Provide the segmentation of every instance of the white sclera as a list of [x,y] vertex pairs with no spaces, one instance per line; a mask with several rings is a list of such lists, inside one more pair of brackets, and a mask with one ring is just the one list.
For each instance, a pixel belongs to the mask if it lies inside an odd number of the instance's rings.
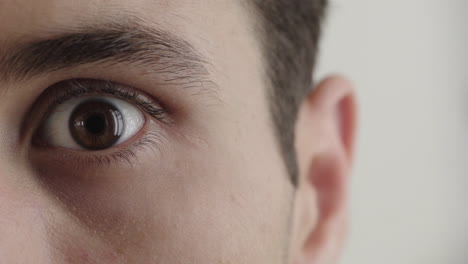
[[114,146],[123,143],[132,137],[143,127],[145,120],[143,113],[138,108],[123,100],[111,97],[100,97],[95,96],[91,97],[83,97],[69,100],[59,105],[52,113],[46,121],[43,128],[44,137],[48,145],[82,150],[85,149],[76,143],[71,134],[69,127],[69,123],[70,117],[74,109],[79,105],[90,100],[98,100],[106,102],[117,108],[122,115],[123,121],[123,131],[121,136]]

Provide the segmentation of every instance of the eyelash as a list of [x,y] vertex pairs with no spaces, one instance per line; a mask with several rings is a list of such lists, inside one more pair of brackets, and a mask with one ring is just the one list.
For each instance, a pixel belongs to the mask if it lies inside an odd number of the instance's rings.
[[[98,168],[102,168],[102,166],[111,167],[113,164],[125,162],[131,167],[133,167],[134,163],[138,161],[138,152],[148,149],[154,152],[161,151],[161,144],[164,137],[161,133],[155,132],[149,132],[143,136],[140,140],[123,149],[118,150],[108,154],[79,155],[73,154],[68,154],[62,155],[62,159],[56,161],[63,164],[64,160],[66,161],[73,160],[71,165],[79,167],[82,166],[90,166]],[[75,149],[73,152],[77,152]]]
[[[113,82],[90,79],[72,79],[57,83],[48,88],[39,98],[37,107],[42,110],[39,124],[43,124],[54,110],[61,104],[71,99],[86,96],[109,96],[124,100],[136,106],[148,115],[161,123],[170,125],[174,122],[170,119],[169,112],[163,104],[147,95],[132,88]],[[79,153],[80,155],[69,154],[74,163],[90,165],[88,164],[94,164],[98,166],[104,165],[109,166],[115,162],[127,162],[131,167],[138,159],[137,152],[146,147],[153,151],[160,150],[161,142],[164,137],[161,132],[153,131],[146,133],[136,142],[123,148],[108,154],[103,154],[103,152],[110,152],[110,150],[96,151],[92,155]],[[35,131],[33,135],[33,143],[37,146],[47,147],[48,146],[39,140],[40,137],[41,125]],[[147,120],[141,130],[145,129]],[[118,145],[109,149],[119,148]],[[72,152],[84,152],[76,150]],[[127,145],[125,142],[120,145]]]
[[[165,107],[163,107],[161,103],[147,95],[143,95],[142,92],[138,92],[132,88],[128,88],[122,85],[108,81],[104,81],[88,79],[73,79],[60,82],[51,86],[44,96],[53,99],[48,102],[49,107],[47,109],[46,114],[49,114],[59,105],[70,99],[87,95],[103,95],[112,96],[118,99],[122,99],[134,104],[156,120],[166,123],[172,123],[168,118],[168,112]],[[156,108],[155,104],[161,106]]]

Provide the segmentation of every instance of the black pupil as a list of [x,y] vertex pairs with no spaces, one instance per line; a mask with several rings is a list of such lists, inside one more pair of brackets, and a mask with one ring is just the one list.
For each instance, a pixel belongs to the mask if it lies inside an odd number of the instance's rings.
[[101,134],[105,131],[106,127],[106,123],[105,118],[104,116],[97,114],[95,114],[91,116],[85,121],[85,128],[91,133],[97,135]]
[[82,147],[89,150],[102,150],[112,147],[119,139],[122,135],[124,126],[122,113],[114,106],[108,102],[97,100],[89,100],[77,106],[70,116],[69,125],[70,132],[74,140]]

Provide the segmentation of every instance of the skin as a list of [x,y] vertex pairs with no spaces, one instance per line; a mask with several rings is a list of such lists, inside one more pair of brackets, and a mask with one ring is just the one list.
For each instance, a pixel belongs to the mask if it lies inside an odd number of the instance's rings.
[[[51,72],[23,80],[0,79],[0,257],[6,263],[296,263],[335,263],[345,234],[348,173],[351,165],[355,122],[355,105],[352,87],[345,79],[335,76],[323,80],[302,104],[295,129],[300,185],[292,186],[280,154],[269,113],[266,82],[259,44],[247,6],[238,1],[138,0],[126,1],[2,0],[0,6],[0,54],[9,52],[14,44],[64,33],[82,25],[136,17],[142,18],[148,26],[171,32],[189,42],[208,63],[209,77],[213,85],[208,91],[195,87],[183,90],[174,85],[153,85],[158,76],[143,73],[146,69],[125,64],[99,65],[85,65]],[[114,81],[139,89],[172,107],[174,122],[170,127],[152,120],[139,135],[149,131],[157,131],[162,135],[157,147],[137,150],[131,163],[117,162],[105,166],[92,163],[79,165],[67,149],[39,150],[30,143],[37,125],[34,121],[23,123],[31,114],[32,105],[47,88],[56,82],[71,78],[89,78]]]

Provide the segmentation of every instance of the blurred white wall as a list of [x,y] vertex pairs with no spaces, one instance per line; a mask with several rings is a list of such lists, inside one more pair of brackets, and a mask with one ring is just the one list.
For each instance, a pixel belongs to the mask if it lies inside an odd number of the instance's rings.
[[319,77],[339,71],[350,77],[357,87],[360,104],[360,126],[356,164],[353,176],[351,207],[352,219],[350,237],[341,264],[468,264],[468,125],[468,0],[332,0],[329,16],[326,24],[318,70]]

